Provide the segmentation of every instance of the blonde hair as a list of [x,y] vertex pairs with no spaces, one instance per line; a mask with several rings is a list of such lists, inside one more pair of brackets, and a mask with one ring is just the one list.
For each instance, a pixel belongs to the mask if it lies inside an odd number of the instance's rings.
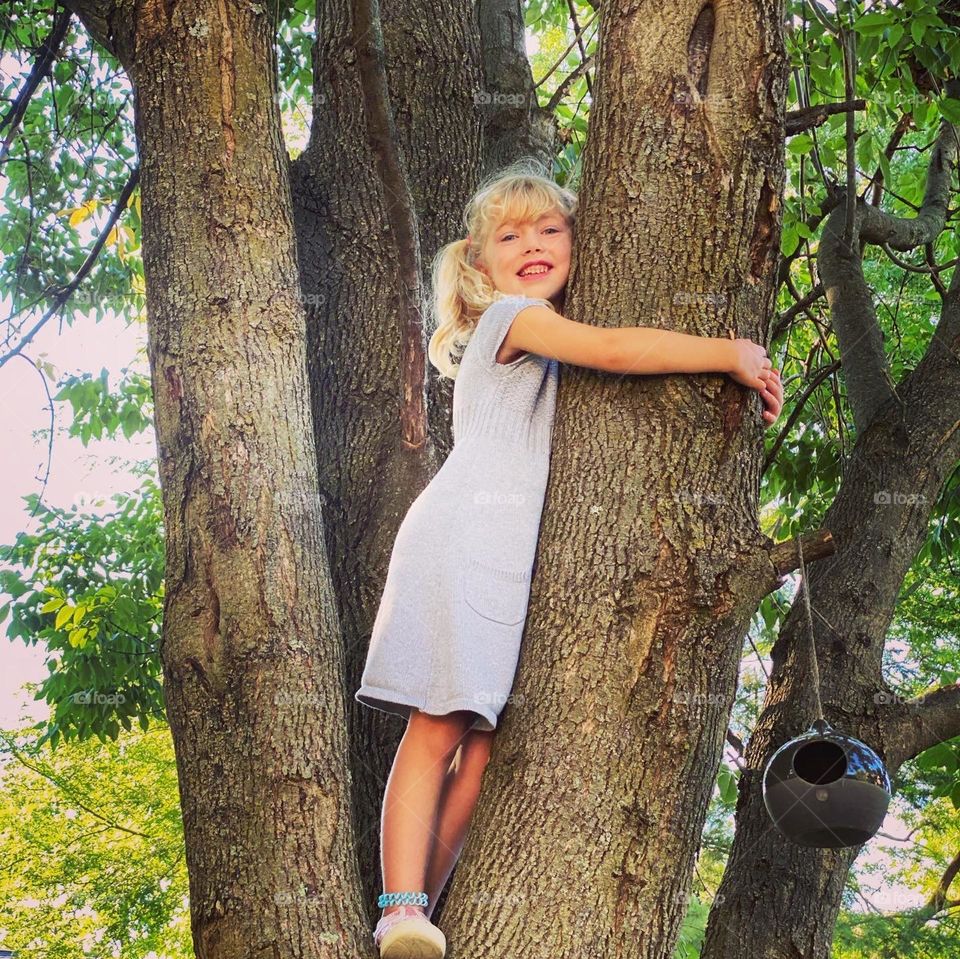
[[523,158],[484,179],[464,211],[463,222],[468,237],[447,244],[438,251],[432,266],[432,315],[434,331],[429,341],[428,356],[431,363],[447,378],[456,379],[460,360],[480,317],[490,304],[507,295],[496,289],[487,275],[475,267],[477,256],[493,230],[504,221],[528,222],[554,211],[559,211],[573,229],[578,198],[572,190],[560,186],[547,176],[540,164],[530,158]]

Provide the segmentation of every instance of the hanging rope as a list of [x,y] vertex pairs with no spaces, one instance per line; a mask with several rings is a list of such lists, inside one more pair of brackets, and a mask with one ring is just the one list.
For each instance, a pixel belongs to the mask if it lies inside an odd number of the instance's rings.
[[801,585],[806,613],[810,643],[811,661],[811,668],[816,706],[816,719],[825,720],[820,693],[820,679],[809,593],[809,585],[803,559],[802,546],[802,538],[798,535],[797,540],[801,581]]

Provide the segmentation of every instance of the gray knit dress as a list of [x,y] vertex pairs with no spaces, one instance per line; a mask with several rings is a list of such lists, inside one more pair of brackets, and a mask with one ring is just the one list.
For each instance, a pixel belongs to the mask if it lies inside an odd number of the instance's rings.
[[412,706],[435,716],[466,709],[476,713],[473,728],[494,730],[513,683],[525,621],[548,472],[559,368],[558,361],[528,352],[509,364],[497,364],[496,355],[517,312],[533,303],[549,305],[545,299],[504,294],[484,311],[463,353],[453,392],[453,449],[440,469],[411,505],[398,529],[356,701],[408,718]]

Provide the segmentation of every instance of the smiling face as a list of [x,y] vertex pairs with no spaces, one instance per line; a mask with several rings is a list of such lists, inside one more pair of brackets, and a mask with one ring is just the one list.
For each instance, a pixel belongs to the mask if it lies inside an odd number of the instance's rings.
[[569,275],[572,243],[572,231],[563,214],[557,210],[543,215],[536,220],[514,221],[503,221],[490,233],[479,252],[476,267],[489,277],[495,288],[504,294],[520,294],[549,299],[556,307],[560,301]]

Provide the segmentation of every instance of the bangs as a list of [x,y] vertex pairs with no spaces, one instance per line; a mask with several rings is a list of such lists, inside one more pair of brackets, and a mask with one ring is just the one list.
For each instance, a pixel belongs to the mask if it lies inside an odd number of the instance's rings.
[[485,196],[481,195],[476,198],[482,234],[486,237],[501,224],[508,222],[519,223],[532,222],[547,214],[554,213],[569,223],[573,222],[571,212],[565,209],[556,191],[552,190],[537,179],[520,178],[513,178],[509,183],[496,186]]

